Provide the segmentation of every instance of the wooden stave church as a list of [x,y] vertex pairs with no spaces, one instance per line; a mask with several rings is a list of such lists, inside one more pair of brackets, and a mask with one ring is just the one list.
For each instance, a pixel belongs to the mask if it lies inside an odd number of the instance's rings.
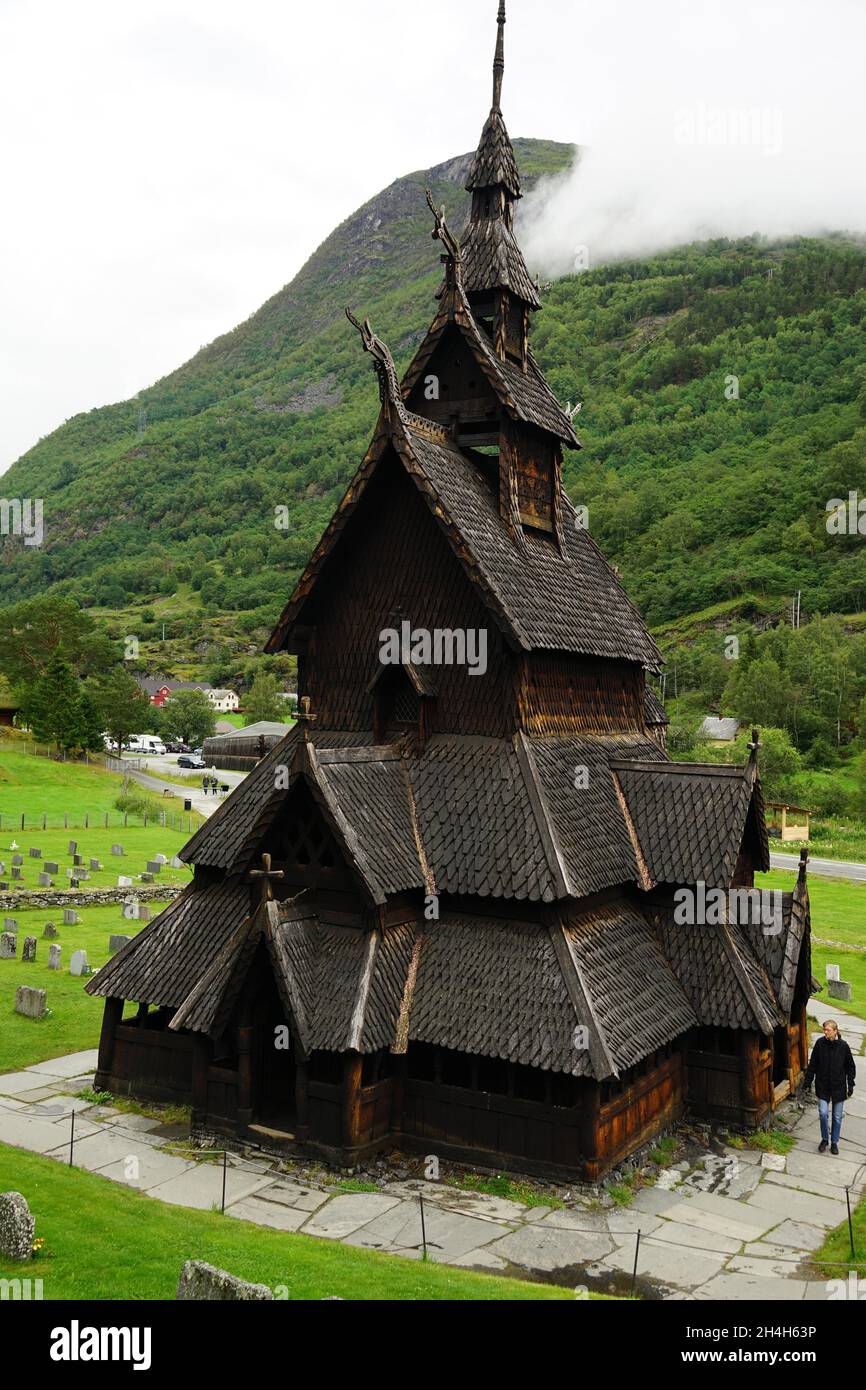
[[[684,1114],[747,1129],[765,1123],[807,1065],[806,1002],[813,988],[805,859],[775,935],[727,920],[713,926],[677,926],[673,898],[678,887],[747,888],[770,865],[756,746],[745,768],[671,763],[665,749],[665,715],[646,677],[662,661],[648,630],[577,516],[561,484],[563,449],[580,445],[528,347],[530,315],[540,306],[512,228],[521,183],[501,111],[505,14],[499,4],[492,107],[470,170],[471,218],[460,244],[433,207],[445,274],[434,320],[401,384],[386,345],[353,318],[379,377],[381,409],[372,444],[272,635],[267,650],[298,653],[302,718],[188,843],[180,857],[196,867],[192,884],[91,979],[86,988],[105,999],[96,1088],[192,1105],[194,1128],[314,1153],[349,1167],[387,1146],[555,1178],[593,1180]],[[486,631],[488,644],[484,675],[460,666],[381,665],[379,635],[408,621],[414,630]]]

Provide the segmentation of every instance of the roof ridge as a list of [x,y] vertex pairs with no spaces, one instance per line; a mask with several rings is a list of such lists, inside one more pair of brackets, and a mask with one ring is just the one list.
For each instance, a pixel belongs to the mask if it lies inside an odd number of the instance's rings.
[[387,897],[354,830],[344,814],[337,798],[328,783],[327,777],[319,763],[315,746],[307,741],[303,746],[306,763],[305,772],[309,772],[308,783],[326,818],[349,853],[369,893],[377,905],[384,905]]
[[611,1077],[618,1078],[619,1072],[609,1047],[600,1021],[597,1015],[587,983],[568,937],[562,914],[557,914],[554,922],[548,924],[548,931],[562,976],[579,1024],[587,1027],[590,1059],[596,1080],[601,1081]]
[[[741,948],[749,949],[746,943],[735,941],[730,930],[730,923],[727,919],[715,926],[724,949],[730,961],[743,993],[747,1000],[760,1030],[766,1034],[774,1030],[777,1020],[769,1019],[751,980],[742,957]],[[753,956],[756,965],[761,965]],[[775,991],[770,990],[775,1000]]]
[[569,878],[565,859],[535,764],[531,746],[524,731],[520,730],[513,735],[512,744],[537,825],[540,837],[552,876],[561,897],[578,897]]

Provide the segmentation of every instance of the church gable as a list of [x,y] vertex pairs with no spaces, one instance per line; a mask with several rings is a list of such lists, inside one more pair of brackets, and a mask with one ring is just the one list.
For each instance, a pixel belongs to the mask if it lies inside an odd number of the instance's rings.
[[[301,689],[309,697],[319,725],[323,728],[369,730],[379,739],[406,732],[411,705],[419,721],[422,703],[427,716],[426,733],[439,729],[504,736],[511,727],[514,664],[503,632],[452,550],[428,504],[391,449],[385,455],[297,618],[308,636],[299,664]],[[435,634],[466,633],[465,653],[440,645],[441,664],[417,663],[426,690],[415,699],[393,670],[391,635],[397,634],[402,648],[404,631],[408,631],[414,651],[416,634],[430,634],[435,662]]]

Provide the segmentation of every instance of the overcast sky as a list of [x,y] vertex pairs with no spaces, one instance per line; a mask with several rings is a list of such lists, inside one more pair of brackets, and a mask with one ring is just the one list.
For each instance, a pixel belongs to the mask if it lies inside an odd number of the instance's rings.
[[[291,277],[337,223],[393,179],[474,147],[489,105],[496,0],[374,0],[278,0],[0,0],[0,470],[73,413],[132,396],[252,313]],[[528,247],[531,261],[549,271],[565,271],[582,244],[592,262],[704,232],[866,227],[864,164],[866,12],[865,0],[791,0],[769,5],[743,0],[509,0],[503,106],[511,136],[547,137],[592,146],[579,176],[538,204]]]

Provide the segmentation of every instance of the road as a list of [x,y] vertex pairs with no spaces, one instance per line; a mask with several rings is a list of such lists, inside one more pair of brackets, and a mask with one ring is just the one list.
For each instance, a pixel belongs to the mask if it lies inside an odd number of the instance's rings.
[[[162,795],[166,790],[173,796],[190,799],[194,809],[207,819],[225,799],[225,795],[221,793],[215,796],[211,793],[205,794],[202,784],[203,771],[189,771],[178,767],[176,755],[162,755],[142,756],[136,755],[134,759],[123,759],[131,779],[150,790]],[[207,769],[209,773],[216,777],[222,785],[227,785],[233,790],[245,777],[246,773]],[[173,778],[183,778],[185,785],[181,786],[172,781],[167,781],[159,776],[160,771]]]
[[[849,861],[838,861],[809,857],[808,871],[810,875],[822,876],[866,882],[866,864]],[[771,858],[771,866],[776,869],[797,870],[799,866],[799,855],[781,854],[772,853]]]

